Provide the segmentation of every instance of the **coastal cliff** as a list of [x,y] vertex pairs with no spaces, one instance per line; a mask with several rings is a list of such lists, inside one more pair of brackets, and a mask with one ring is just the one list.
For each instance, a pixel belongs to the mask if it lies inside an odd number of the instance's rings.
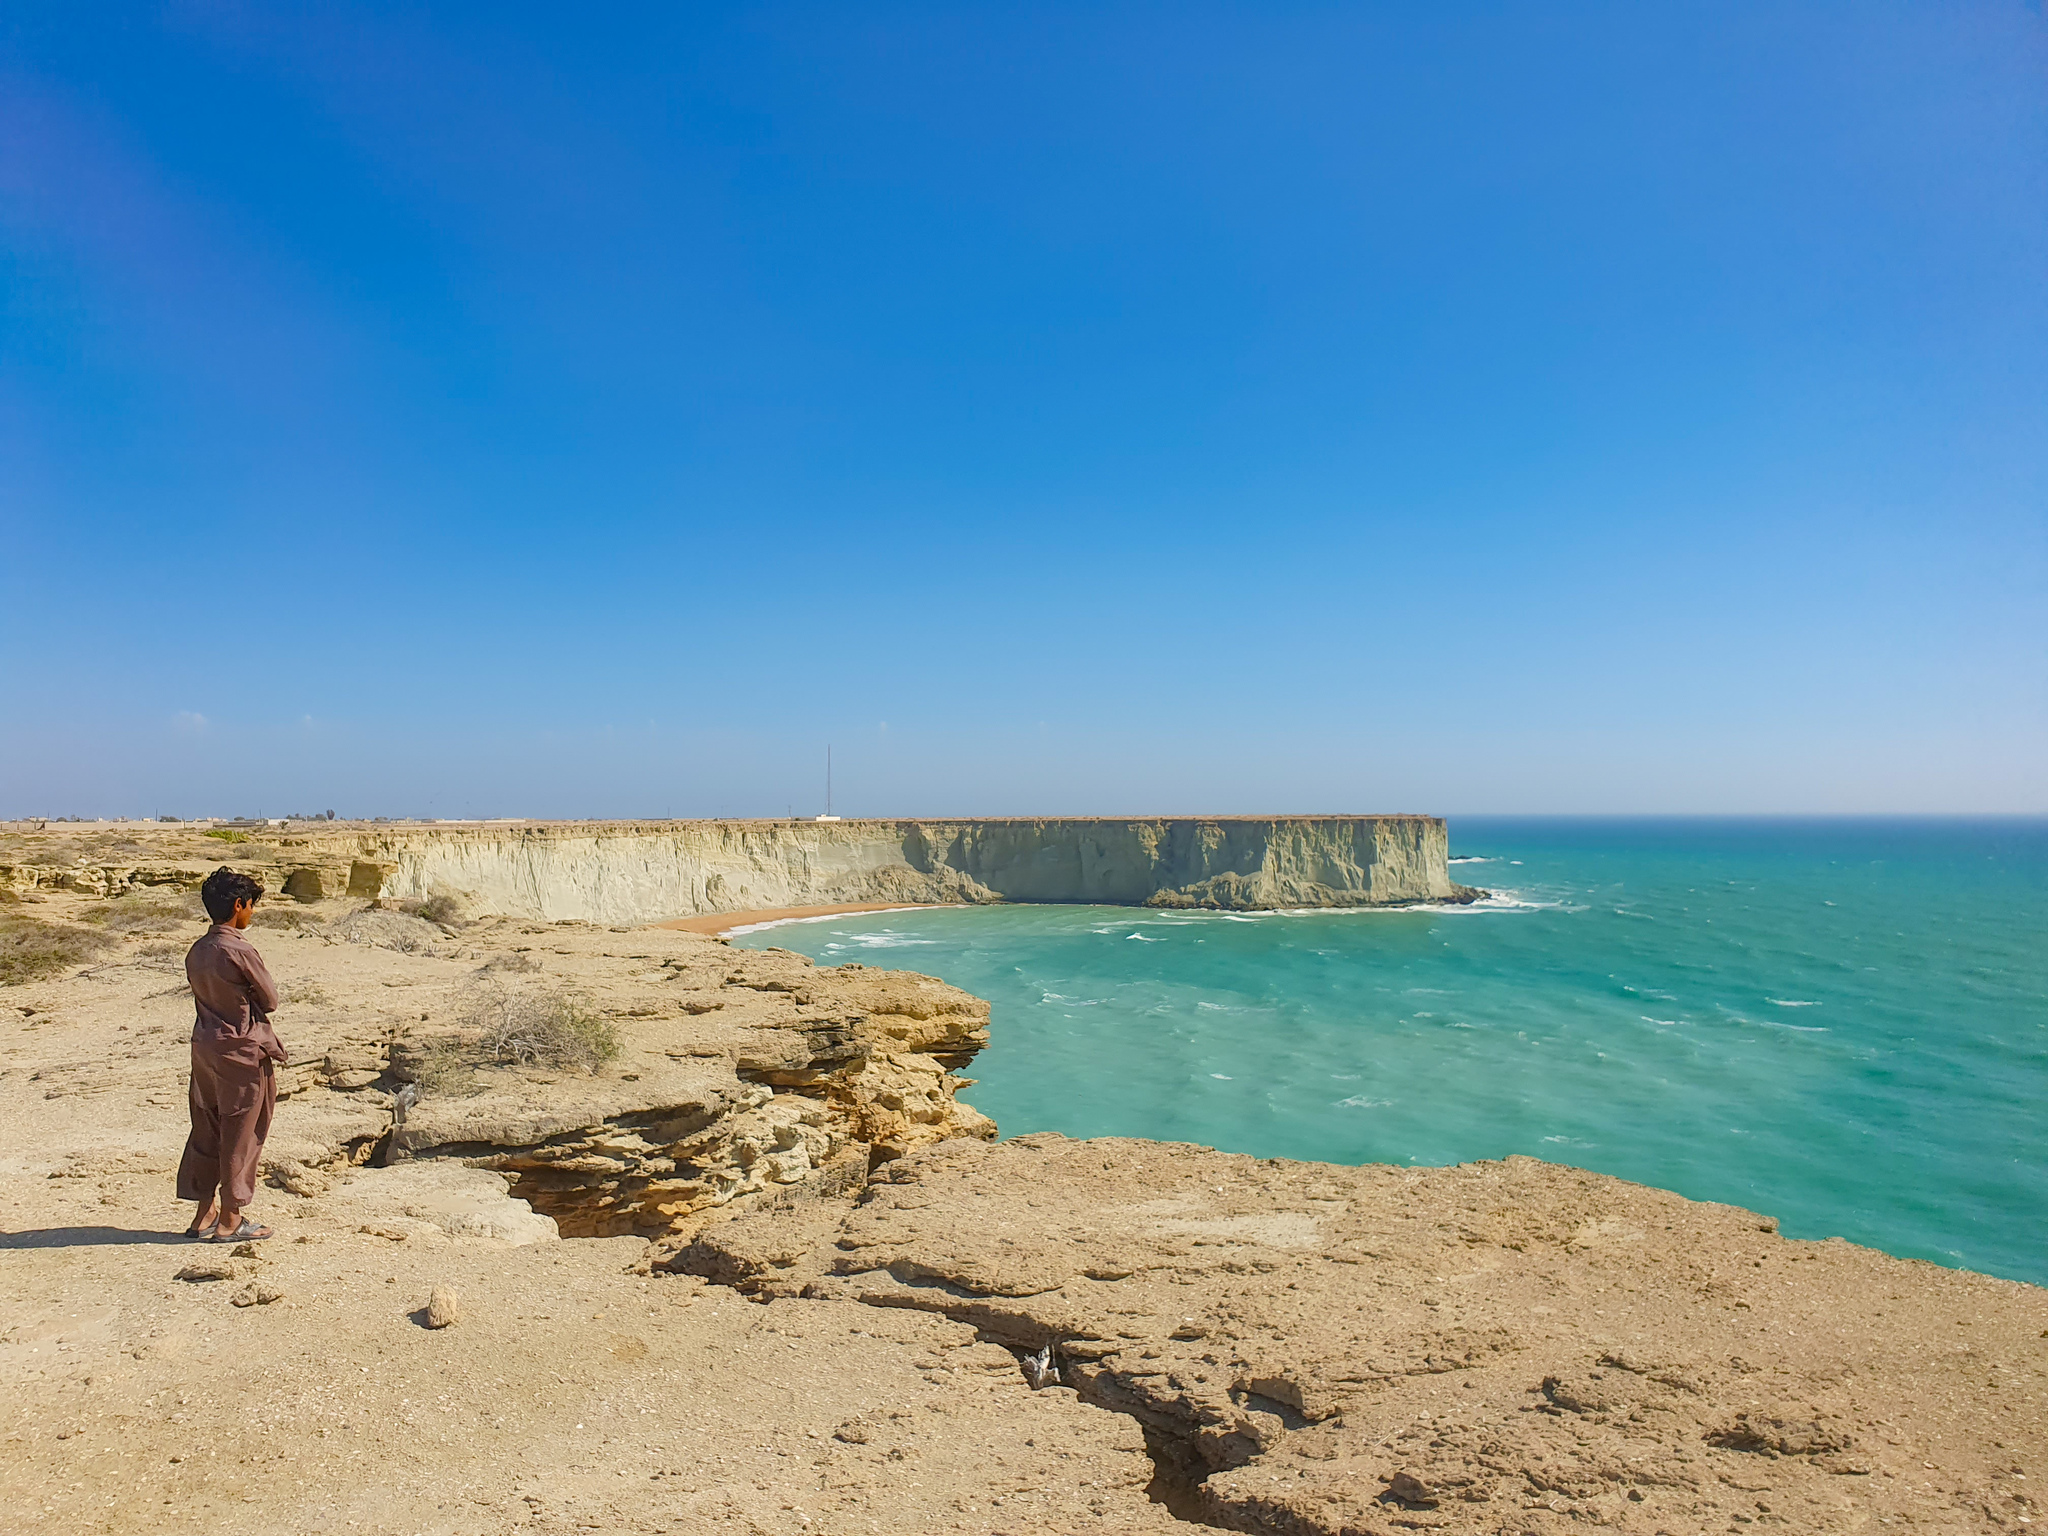
[[240,830],[131,826],[114,835],[56,826],[9,840],[17,862],[0,863],[0,890],[57,890],[107,897],[142,887],[190,885],[211,864],[228,858],[288,898],[416,901],[445,896],[471,915],[636,924],[702,915],[815,905],[1032,902],[1246,910],[1470,901],[1481,894],[1450,880],[1447,827],[1439,817],[1389,816],[911,819],[308,825]]
[[352,894],[404,900],[451,894],[477,912],[550,920],[637,922],[712,913],[837,903],[1065,902],[1235,909],[1353,906],[1470,899],[1448,876],[1446,824],[1434,817],[1378,817],[769,821],[576,824],[406,830],[359,836],[349,884]]
[[[118,898],[91,894],[103,849],[67,828],[6,866],[68,871],[10,902],[0,948],[0,1184],[11,1309],[0,1355],[0,1494],[52,1532],[421,1530],[476,1536],[508,1531],[830,1532],[952,1530],[1003,1536],[1221,1528],[1277,1536],[1724,1531],[2029,1531],[2048,1469],[2048,1291],[1852,1247],[1782,1238],[1769,1218],[1522,1157],[1445,1169],[1264,1160],[1180,1143],[1026,1135],[1007,1141],[957,1094],[990,1029],[988,1004],[932,977],[813,962],[671,929],[423,915],[340,898],[264,903],[251,931],[281,987],[277,1027],[290,1048],[256,1212],[280,1238],[227,1251],[175,1239],[191,1005],[179,959],[205,920],[178,882],[191,854],[166,837]],[[610,1046],[579,1065],[527,1057],[480,1033],[522,1000],[601,1027]],[[311,851],[298,838],[236,844],[233,859],[267,871]]]

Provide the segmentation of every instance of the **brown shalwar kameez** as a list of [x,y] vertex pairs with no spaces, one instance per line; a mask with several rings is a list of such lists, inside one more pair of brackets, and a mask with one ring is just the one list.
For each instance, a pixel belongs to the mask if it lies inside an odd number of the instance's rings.
[[255,948],[232,926],[217,923],[187,952],[186,971],[197,1007],[191,1044],[190,1132],[177,1177],[177,1198],[209,1204],[218,1188],[222,1204],[237,1211],[252,1201],[261,1151],[269,1131],[276,1098],[274,1065],[290,1059],[267,1020],[279,1002],[276,986]]

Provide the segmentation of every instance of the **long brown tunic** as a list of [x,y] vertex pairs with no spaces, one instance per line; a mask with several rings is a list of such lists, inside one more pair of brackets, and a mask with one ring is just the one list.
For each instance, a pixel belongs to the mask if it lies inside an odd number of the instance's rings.
[[290,1059],[267,1020],[279,1001],[276,986],[255,947],[234,928],[217,923],[187,952],[186,972],[195,1001],[196,1017],[191,1043],[190,1132],[178,1173],[177,1197],[207,1204],[218,1190],[224,1204],[239,1210],[253,1199],[262,1148],[268,1134],[276,1100],[274,1064]]

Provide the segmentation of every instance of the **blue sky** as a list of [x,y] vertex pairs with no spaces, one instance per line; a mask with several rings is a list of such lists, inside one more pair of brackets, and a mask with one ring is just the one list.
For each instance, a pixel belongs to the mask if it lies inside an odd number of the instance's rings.
[[827,741],[847,814],[1212,811],[2048,811],[2048,29],[2038,5],[1956,4],[1226,6],[15,5],[0,26],[0,814],[700,815],[816,812]]

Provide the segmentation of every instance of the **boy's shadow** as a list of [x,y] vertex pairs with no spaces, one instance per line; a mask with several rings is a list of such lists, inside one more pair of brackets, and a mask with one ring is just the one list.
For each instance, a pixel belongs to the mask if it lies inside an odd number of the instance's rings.
[[102,1226],[75,1226],[0,1233],[0,1249],[71,1248],[93,1246],[160,1245],[200,1246],[181,1232],[140,1231]]

